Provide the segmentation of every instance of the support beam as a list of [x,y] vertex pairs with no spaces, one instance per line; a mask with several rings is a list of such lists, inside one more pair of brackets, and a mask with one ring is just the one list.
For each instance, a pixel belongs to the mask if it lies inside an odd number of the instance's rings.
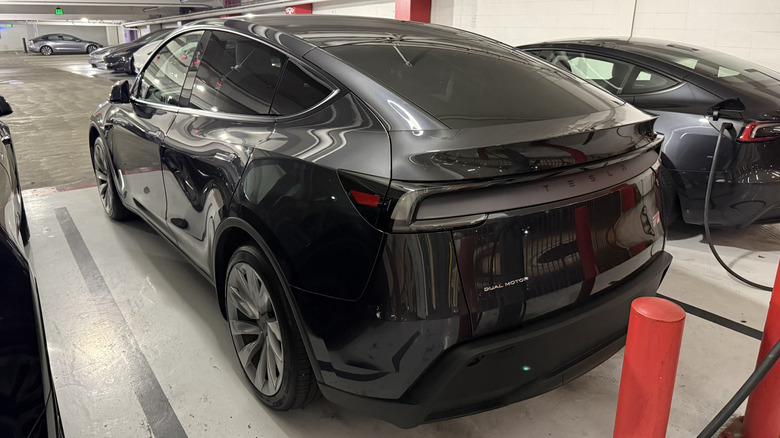
[[430,23],[431,11],[431,0],[395,0],[395,18],[401,20],[413,21],[425,23]]

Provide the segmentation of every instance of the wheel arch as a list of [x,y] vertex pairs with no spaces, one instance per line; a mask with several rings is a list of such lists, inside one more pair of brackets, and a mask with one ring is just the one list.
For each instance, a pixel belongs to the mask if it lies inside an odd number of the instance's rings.
[[227,319],[225,305],[225,280],[230,257],[236,249],[245,244],[255,244],[271,263],[272,267],[280,279],[285,296],[289,304],[302,339],[313,371],[318,382],[322,381],[321,371],[316,361],[313,349],[304,322],[292,293],[289,283],[282,267],[266,241],[256,229],[251,224],[244,220],[236,217],[228,217],[220,223],[215,234],[215,243],[212,247],[212,269],[218,302],[222,316]]

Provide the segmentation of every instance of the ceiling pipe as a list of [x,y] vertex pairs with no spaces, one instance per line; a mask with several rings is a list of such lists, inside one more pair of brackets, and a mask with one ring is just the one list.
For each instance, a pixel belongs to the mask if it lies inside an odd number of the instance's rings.
[[290,6],[300,5],[302,3],[315,3],[327,0],[269,0],[261,3],[257,3],[226,8],[214,9],[207,11],[203,11],[180,15],[124,23],[122,27],[135,27],[176,22],[212,18],[232,14],[243,14],[264,11]]
[[151,7],[170,8],[189,7],[209,9],[213,7],[205,4],[184,2],[179,1],[175,3],[162,3],[158,2],[144,3],[131,3],[119,4],[115,2],[109,2],[105,1],[99,2],[69,2],[63,3],[43,1],[1,1],[0,3],[5,6],[52,6],[64,8],[72,6],[110,7]]

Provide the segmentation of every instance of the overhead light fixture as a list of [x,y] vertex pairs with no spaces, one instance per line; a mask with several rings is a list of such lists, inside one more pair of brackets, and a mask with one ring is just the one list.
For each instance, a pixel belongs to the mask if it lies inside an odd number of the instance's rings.
[[89,21],[87,17],[83,17],[79,20],[83,22],[87,22]]

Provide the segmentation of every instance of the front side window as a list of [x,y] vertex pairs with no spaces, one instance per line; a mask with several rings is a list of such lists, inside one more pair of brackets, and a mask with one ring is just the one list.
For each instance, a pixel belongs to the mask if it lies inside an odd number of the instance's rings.
[[256,41],[231,33],[214,31],[210,37],[199,65],[189,103],[190,107],[202,110],[237,114],[268,115],[286,57],[277,51]]
[[567,70],[579,77],[597,85],[614,94],[623,96],[640,94],[661,91],[672,87],[678,83],[674,80],[655,72],[650,71],[633,64],[619,60],[587,53],[561,50],[530,51],[556,66]]
[[156,53],[141,75],[136,97],[147,102],[171,105],[178,105],[179,100],[186,75],[203,32],[198,31],[181,35],[170,41]]

